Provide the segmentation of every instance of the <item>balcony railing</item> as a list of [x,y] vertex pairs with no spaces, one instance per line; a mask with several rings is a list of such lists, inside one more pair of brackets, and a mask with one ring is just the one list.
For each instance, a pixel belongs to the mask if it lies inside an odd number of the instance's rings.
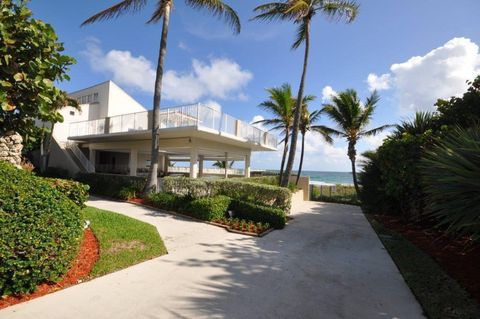
[[[160,113],[160,129],[165,129],[191,127],[197,127],[217,131],[241,138],[253,143],[273,147],[277,147],[277,138],[273,135],[224,113],[202,104],[194,104],[192,105],[180,106],[162,109]],[[152,115],[152,111],[141,112],[119,115],[101,119],[71,123],[69,129],[69,137],[75,137],[126,132],[145,131],[151,129]]]

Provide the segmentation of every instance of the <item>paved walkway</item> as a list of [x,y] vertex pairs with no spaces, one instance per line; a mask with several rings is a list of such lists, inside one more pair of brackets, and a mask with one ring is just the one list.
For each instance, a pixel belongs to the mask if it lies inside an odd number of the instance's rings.
[[293,209],[294,220],[282,231],[275,231],[260,239],[229,233],[220,228],[169,215],[131,204],[93,199],[87,205],[118,212],[154,224],[165,241],[169,254],[73,287],[0,311],[0,318],[38,319],[159,318],[353,318],[390,318],[409,319],[422,318],[420,307],[360,210],[352,206],[307,202]]

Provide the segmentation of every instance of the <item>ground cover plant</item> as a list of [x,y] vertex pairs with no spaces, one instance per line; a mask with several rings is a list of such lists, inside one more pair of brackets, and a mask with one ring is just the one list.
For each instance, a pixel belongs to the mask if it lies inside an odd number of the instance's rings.
[[154,226],[148,224],[120,214],[91,207],[84,208],[85,218],[90,221],[90,226],[99,242],[100,248],[100,255],[99,259],[95,265],[90,276],[95,277],[100,276],[168,253],[157,230]]
[[255,222],[242,219],[225,217],[220,218],[216,218],[212,220],[212,222],[225,226],[229,229],[245,232],[260,234],[272,228],[268,223]]

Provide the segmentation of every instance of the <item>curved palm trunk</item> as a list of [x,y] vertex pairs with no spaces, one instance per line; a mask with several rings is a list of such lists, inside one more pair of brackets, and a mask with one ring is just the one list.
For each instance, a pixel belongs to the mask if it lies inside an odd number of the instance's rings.
[[162,85],[162,81],[164,70],[164,65],[167,48],[167,41],[171,7],[171,1],[166,5],[163,18],[162,33],[160,43],[159,55],[156,74],[155,87],[153,103],[152,135],[151,162],[145,192],[148,193],[157,190],[158,184],[157,177],[159,153],[159,137],[160,115],[160,108]]
[[303,68],[295,109],[293,125],[293,129],[291,137],[291,141],[288,159],[284,175],[282,177],[281,186],[286,187],[289,181],[293,167],[295,156],[297,143],[299,128],[301,113],[302,113],[301,106],[303,102],[303,95],[306,76],[307,69],[308,65],[308,61],[310,41],[309,35],[310,29],[310,20],[306,21],[305,36],[305,48]]
[[303,164],[304,155],[305,139],[305,134],[306,133],[302,132],[302,139],[301,150],[301,154],[299,166],[296,181],[296,185],[298,185],[299,179],[301,175]]
[[287,155],[289,146],[288,143],[290,135],[289,128],[286,128],[285,131],[285,137],[283,154],[281,164],[279,180],[279,184],[281,183],[283,174],[284,172],[284,168]]
[[354,185],[357,195],[358,196],[360,191],[359,189],[356,172],[356,164],[355,166],[356,160],[356,156],[355,143],[354,141],[350,141],[348,147],[348,155],[351,161],[352,173],[352,174]]

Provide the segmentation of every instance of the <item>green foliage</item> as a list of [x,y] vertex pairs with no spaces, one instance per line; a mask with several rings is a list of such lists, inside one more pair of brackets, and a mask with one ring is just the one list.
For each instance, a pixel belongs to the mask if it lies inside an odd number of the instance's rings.
[[312,185],[311,192],[311,199],[315,201],[331,202],[335,203],[356,205],[360,205],[354,186],[342,185],[339,184],[334,186],[324,185]]
[[57,167],[48,167],[46,171],[44,172],[37,172],[37,174],[43,177],[47,177],[56,178],[66,179],[71,177],[69,171],[66,169],[61,168]]
[[71,261],[77,252],[81,237],[83,220],[81,211],[77,205],[63,194],[63,190],[52,187],[51,183],[28,172],[16,168],[6,162],[0,161],[0,295],[6,295],[31,292],[42,282],[56,280],[67,271]]
[[188,209],[191,215],[199,219],[204,220],[211,221],[211,220],[224,217],[230,204],[231,200],[229,197],[221,195],[210,197],[206,197],[193,200],[190,204]]
[[426,153],[421,164],[424,190],[426,194],[426,213],[435,220],[440,227],[445,228],[451,233],[461,235],[473,235],[476,240],[480,240],[480,125],[467,129],[458,128],[454,130]]
[[78,173],[75,179],[83,183],[89,185],[91,193],[111,197],[125,199],[121,196],[124,196],[126,191],[133,192],[136,194],[141,194],[146,184],[146,178],[142,177],[109,174],[91,173]]
[[172,193],[193,198],[205,197],[209,197],[217,195],[224,195],[232,198],[282,209],[286,212],[290,211],[292,193],[289,189],[277,186],[260,184],[234,179],[226,179],[210,180],[183,178],[165,177],[163,180],[163,189],[165,192]]
[[286,221],[286,216],[285,211],[277,208],[264,206],[236,199],[232,199],[229,209],[233,211],[235,217],[256,222],[267,223],[273,227],[277,229],[281,229],[285,227]]
[[137,198],[140,194],[136,188],[137,187],[131,186],[128,186],[121,188],[118,194],[118,197],[124,200],[129,200],[135,198]]
[[90,276],[95,277],[104,275],[153,258],[161,256],[167,253],[165,246],[157,230],[154,226],[120,214],[91,207],[87,207],[84,211],[85,217],[91,222],[90,227],[99,241],[100,249],[100,254],[99,259],[95,264]]
[[50,178],[45,178],[46,181],[50,183],[51,186],[58,190],[65,195],[77,205],[81,208],[85,208],[85,203],[88,199],[89,192],[89,186],[73,180],[60,179]]
[[64,121],[58,110],[67,104],[77,105],[68,98],[66,93],[55,87],[54,82],[69,80],[67,75],[68,67],[75,63],[74,59],[61,53],[64,49],[63,44],[59,42],[52,26],[40,20],[33,19],[31,11],[25,5],[26,1],[1,0],[0,25],[0,130],[7,131],[17,131],[25,137],[30,137],[38,135],[38,129],[35,125],[36,119],[54,123]]
[[172,193],[161,192],[157,193],[152,193],[148,194],[147,201],[148,199],[149,203],[156,207],[166,210],[179,211],[184,209],[189,203],[188,199],[178,195]]

